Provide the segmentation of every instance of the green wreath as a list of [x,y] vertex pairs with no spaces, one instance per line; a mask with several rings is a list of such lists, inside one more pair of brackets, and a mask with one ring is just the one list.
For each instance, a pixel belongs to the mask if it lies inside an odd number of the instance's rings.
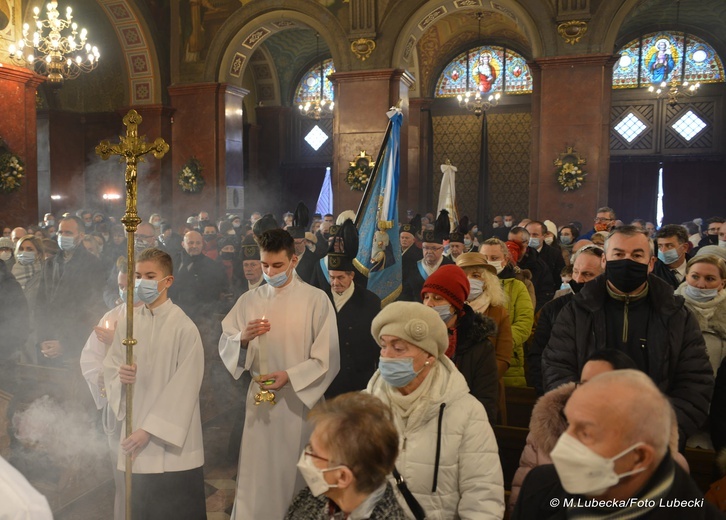
[[367,184],[370,179],[373,169],[366,161],[359,161],[354,165],[349,167],[347,171],[345,181],[350,187],[350,191],[364,191]]
[[561,165],[557,170],[557,180],[559,184],[565,192],[569,191],[573,191],[580,188],[584,183],[584,178],[587,174],[577,165],[573,163],[567,162]]
[[24,176],[24,163],[18,156],[8,152],[0,153],[0,192],[6,194],[11,193],[17,190],[21,187],[21,180]]
[[184,165],[178,176],[178,183],[182,191],[186,193],[197,193],[201,192],[205,184],[205,181],[202,175],[203,169],[200,161],[194,157],[191,157]]

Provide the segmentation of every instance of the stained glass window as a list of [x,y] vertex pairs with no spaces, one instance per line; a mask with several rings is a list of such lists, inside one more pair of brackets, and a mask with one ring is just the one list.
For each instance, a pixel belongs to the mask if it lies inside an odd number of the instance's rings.
[[[304,74],[297,87],[294,99],[294,104],[300,104],[320,98],[320,65],[316,64]],[[325,100],[334,101],[333,84],[327,77],[335,72],[332,58],[323,62],[323,92]]]
[[662,31],[644,35],[630,42],[619,51],[621,58],[614,66],[613,77],[613,88],[633,88],[668,82],[674,78],[679,81],[707,83],[724,81],[724,71],[722,61],[711,46],[699,38],[689,34]]
[[512,50],[495,46],[481,46],[469,50],[469,82],[467,86],[467,53],[465,52],[455,57],[444,69],[437,82],[435,93],[436,97],[452,97],[478,88],[483,94],[502,92],[510,94],[532,93],[532,80],[530,70],[524,58]]

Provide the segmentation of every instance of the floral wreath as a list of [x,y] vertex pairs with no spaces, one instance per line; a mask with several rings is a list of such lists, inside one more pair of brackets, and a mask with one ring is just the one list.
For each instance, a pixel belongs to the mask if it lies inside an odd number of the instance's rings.
[[573,191],[582,187],[584,183],[584,178],[588,174],[580,167],[586,163],[586,159],[580,157],[578,153],[574,151],[572,147],[567,147],[566,152],[558,156],[560,157],[553,162],[556,167],[557,182],[561,187],[564,192]]
[[182,191],[186,193],[197,193],[201,192],[205,184],[205,181],[202,175],[203,168],[201,162],[193,156],[184,165],[178,175],[178,183]]
[[0,192],[6,194],[11,193],[19,189],[21,185],[21,179],[25,177],[24,170],[24,163],[19,157],[6,150],[4,152],[0,147]]
[[372,157],[366,155],[365,151],[361,151],[359,155],[355,157],[354,161],[349,162],[350,165],[346,173],[345,181],[350,187],[351,191],[364,191],[366,186],[370,179],[373,171],[374,163],[372,161]]

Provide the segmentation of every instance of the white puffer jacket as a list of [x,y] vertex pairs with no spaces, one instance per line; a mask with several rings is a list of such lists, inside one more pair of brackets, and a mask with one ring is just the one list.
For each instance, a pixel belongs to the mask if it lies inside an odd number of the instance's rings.
[[[439,373],[428,393],[419,397],[422,402],[414,405],[422,407],[410,415],[405,427],[403,419],[394,412],[394,420],[400,436],[400,452],[395,466],[407,482],[408,487],[426,513],[427,520],[440,519],[501,519],[504,514],[504,487],[497,443],[485,411],[480,402],[470,394],[464,378],[449,359],[442,356],[437,369]],[[389,392],[394,391],[381,377],[377,370],[368,385],[368,391],[390,405]],[[394,483],[400,503],[409,518],[413,517]],[[434,376],[433,370],[426,377]]]

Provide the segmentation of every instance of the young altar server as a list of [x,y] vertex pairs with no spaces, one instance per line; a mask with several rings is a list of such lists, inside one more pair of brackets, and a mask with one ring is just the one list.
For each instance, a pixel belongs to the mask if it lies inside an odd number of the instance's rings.
[[[238,379],[245,370],[251,371],[253,379],[247,394],[245,424],[242,437],[233,520],[282,519],[292,500],[305,484],[296,467],[300,453],[308,443],[311,429],[305,420],[307,413],[319,401],[339,370],[340,360],[335,310],[324,292],[303,282],[295,273],[297,263],[292,236],[285,230],[273,229],[261,234],[258,239],[261,263],[266,284],[243,294],[222,322],[223,333],[219,345],[220,356],[234,378]],[[276,404],[265,402],[255,405],[255,396],[262,391],[273,391]]]
[[136,261],[135,293],[145,305],[134,309],[133,336],[136,340],[133,365],[126,365],[126,347],[121,343],[126,334],[125,321],[119,321],[111,348],[103,363],[108,402],[118,419],[124,421],[121,438],[125,432],[125,383],[133,383],[133,433],[121,441],[117,468],[124,471],[127,452],[132,455],[132,515],[135,520],[155,520],[162,518],[193,520],[206,519],[203,468],[204,459],[199,402],[199,393],[204,370],[204,357],[201,339],[195,324],[166,295],[173,282],[172,258],[160,249],[150,248],[141,252]]

